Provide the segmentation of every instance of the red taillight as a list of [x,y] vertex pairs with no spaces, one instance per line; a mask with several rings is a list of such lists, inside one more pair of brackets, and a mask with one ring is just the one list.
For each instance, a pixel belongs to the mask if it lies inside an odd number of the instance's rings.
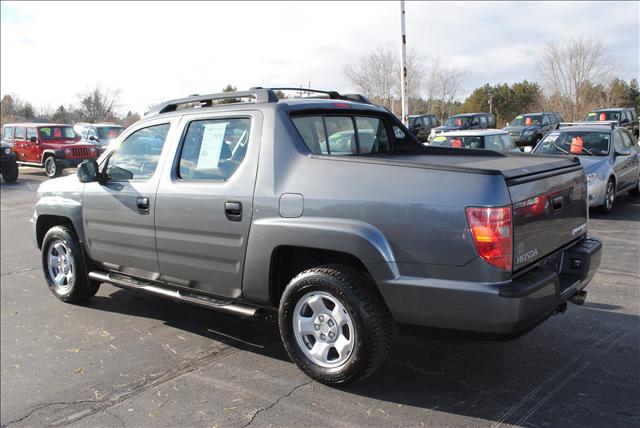
[[351,105],[347,103],[335,102],[333,104],[334,107],[339,108],[350,108],[351,106]]
[[511,207],[467,207],[467,217],[472,237],[477,251],[480,257],[496,267],[510,271],[512,268],[512,253],[513,243]]

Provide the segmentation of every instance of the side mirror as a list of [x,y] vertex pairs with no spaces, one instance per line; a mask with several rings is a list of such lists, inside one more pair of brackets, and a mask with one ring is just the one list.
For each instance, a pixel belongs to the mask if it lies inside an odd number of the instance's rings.
[[627,147],[623,147],[619,148],[616,148],[614,154],[617,156],[628,156],[631,154],[631,150]]
[[88,137],[89,141],[96,141],[96,142],[100,140],[95,136],[92,135]]
[[38,142],[37,137],[32,136],[31,138],[30,136],[30,141],[31,143],[38,144]]
[[83,162],[78,166],[77,171],[77,177],[81,183],[87,183],[92,182],[99,181],[100,174],[97,162],[94,160],[88,160]]

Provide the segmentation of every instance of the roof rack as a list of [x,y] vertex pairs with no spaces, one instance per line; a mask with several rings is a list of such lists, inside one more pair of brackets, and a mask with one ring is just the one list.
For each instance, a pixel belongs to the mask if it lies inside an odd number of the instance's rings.
[[273,91],[269,89],[257,88],[253,88],[248,91],[240,91],[226,92],[203,95],[195,94],[185,98],[170,100],[160,104],[147,113],[147,115],[156,114],[161,114],[176,111],[182,105],[193,104],[197,104],[197,107],[208,107],[213,105],[213,101],[246,98],[252,99],[256,103],[261,103],[278,102],[277,97]]
[[589,121],[567,122],[563,122],[559,123],[559,127],[583,126],[609,126],[613,130],[617,126],[619,126],[619,122],[614,120],[608,121]]
[[193,104],[193,108],[209,107],[214,105],[214,101],[225,100],[235,100],[245,98],[251,99],[255,103],[274,103],[279,101],[275,91],[282,91],[287,90],[327,95],[329,99],[337,99],[357,102],[361,103],[372,104],[367,98],[359,94],[346,94],[342,95],[336,91],[329,91],[310,89],[287,87],[273,88],[253,87],[246,91],[238,91],[217,93],[202,95],[194,94],[184,98],[176,99],[164,102],[151,109],[146,115],[161,114],[176,111],[182,106]]

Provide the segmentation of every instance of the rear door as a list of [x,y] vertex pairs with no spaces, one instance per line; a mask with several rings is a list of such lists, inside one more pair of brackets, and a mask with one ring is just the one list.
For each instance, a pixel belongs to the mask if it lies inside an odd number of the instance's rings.
[[[620,171],[618,174],[618,181],[619,179],[618,189],[624,189],[635,186],[637,182],[638,176],[639,165],[638,150],[628,130],[624,129],[619,129],[617,133],[623,148],[629,150],[629,155],[615,155],[615,167],[620,167]],[[617,144],[615,139],[613,144]]]
[[156,238],[159,266],[164,279],[170,283],[219,296],[236,298],[241,295],[242,278],[245,254],[253,210],[253,197],[257,171],[262,125],[262,113],[257,111],[232,113],[224,112],[185,116],[180,126],[181,139],[171,152],[176,156],[169,161],[163,172],[156,199]]
[[[30,160],[30,162],[40,162],[41,160],[37,128],[35,127],[28,127],[26,130],[26,140],[25,145],[28,152],[28,157]],[[32,141],[32,138],[35,138],[35,141]]]
[[140,125],[125,135],[121,143],[101,165],[101,170],[106,171],[109,180],[104,184],[96,182],[84,184],[82,209],[87,248],[92,259],[103,264],[106,269],[124,273],[142,278],[155,280],[160,278],[156,249],[154,217],[155,211],[155,197],[160,175],[161,160],[166,158],[167,140],[171,139],[176,127],[178,119],[160,118]]
[[21,160],[28,162],[33,162],[30,153],[29,146],[26,141],[26,128],[22,126],[16,126],[14,132],[14,146],[17,150]]

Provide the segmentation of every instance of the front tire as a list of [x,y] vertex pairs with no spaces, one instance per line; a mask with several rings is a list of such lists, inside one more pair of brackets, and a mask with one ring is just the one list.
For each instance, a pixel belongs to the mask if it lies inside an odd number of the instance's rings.
[[62,170],[59,166],[54,156],[49,156],[45,159],[44,166],[45,172],[48,177],[50,178],[54,178],[60,176]]
[[85,267],[83,250],[74,232],[67,227],[55,226],[46,233],[42,245],[42,261],[45,278],[51,292],[62,301],[70,303],[84,301],[95,295],[101,283],[88,279]]
[[628,192],[633,196],[640,196],[640,175],[639,175],[636,186]]
[[377,370],[384,362],[390,347],[393,328],[393,319],[375,285],[366,275],[347,266],[337,265],[328,265],[301,272],[287,286],[282,297],[279,310],[279,324],[282,340],[290,357],[306,375],[316,381],[333,386],[344,385],[362,380]]
[[601,211],[606,214],[610,214],[613,209],[615,198],[615,182],[613,178],[610,178],[608,181],[605,189],[605,193],[602,208],[601,206]]
[[16,182],[19,174],[19,169],[17,163],[13,163],[8,166],[6,171],[2,171],[2,176],[5,182],[9,183],[13,183]]

